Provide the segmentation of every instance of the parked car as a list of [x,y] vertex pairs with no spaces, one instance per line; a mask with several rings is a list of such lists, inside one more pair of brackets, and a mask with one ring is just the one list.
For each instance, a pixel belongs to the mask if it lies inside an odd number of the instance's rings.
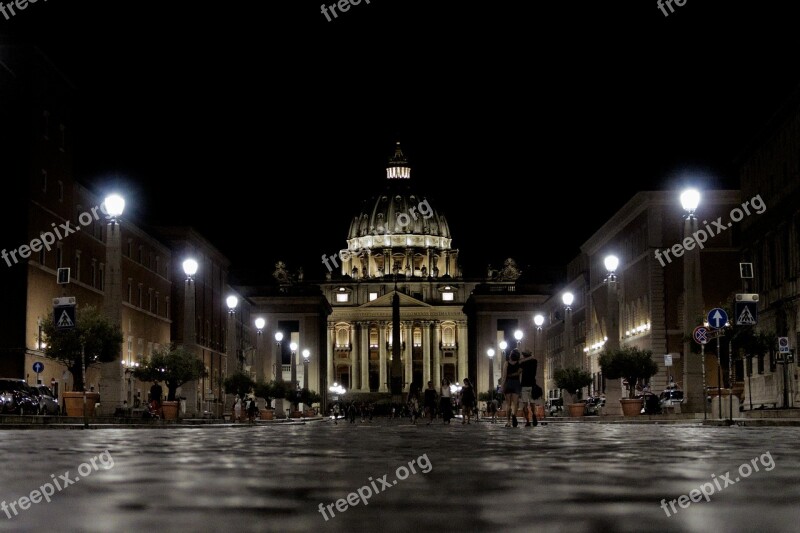
[[38,414],[40,410],[38,397],[36,398],[32,389],[24,379],[8,378],[0,378],[0,413],[9,414]]
[[60,407],[57,398],[54,397],[52,391],[47,385],[39,384],[31,387],[39,403],[39,414],[50,415],[58,415],[60,411]]

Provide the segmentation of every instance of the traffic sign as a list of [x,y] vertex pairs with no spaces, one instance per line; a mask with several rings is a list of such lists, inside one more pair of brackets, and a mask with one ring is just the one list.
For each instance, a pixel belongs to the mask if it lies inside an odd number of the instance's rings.
[[742,301],[738,300],[739,294],[737,296],[737,300],[734,305],[735,309],[735,325],[756,325],[758,321],[757,318],[758,314],[757,305],[757,301]]
[[670,367],[668,366],[672,366],[673,363],[672,354],[665,354],[664,357],[665,366]]
[[712,338],[709,331],[705,326],[699,326],[694,329],[693,334],[693,339],[699,344],[707,344]]
[[33,364],[32,368],[34,372],[38,374],[44,371],[44,366],[42,362],[38,361]]
[[711,328],[715,329],[719,329],[724,328],[728,321],[728,316],[725,310],[721,308],[715,308],[708,312],[707,320]]
[[739,263],[740,271],[740,278],[745,279],[749,279],[753,278],[753,263]]
[[778,348],[779,353],[788,353],[790,352],[789,345],[789,338],[787,337],[779,337],[778,340]]
[[[76,307],[74,297],[66,297],[64,298],[55,298],[53,310],[54,310],[54,323],[57,330],[66,330],[75,329],[76,321],[75,311]],[[64,302],[73,302],[71,303],[61,303]]]
[[62,285],[68,284],[70,280],[70,268],[67,267],[57,268],[57,284]]

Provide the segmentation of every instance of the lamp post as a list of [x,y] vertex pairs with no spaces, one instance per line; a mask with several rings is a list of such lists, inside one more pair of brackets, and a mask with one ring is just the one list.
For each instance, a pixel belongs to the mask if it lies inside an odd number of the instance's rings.
[[[275,364],[275,379],[278,383],[283,381],[282,370],[282,341],[284,336],[282,332],[278,331],[274,336],[278,349]],[[279,418],[285,415],[283,407],[283,398],[279,398],[275,397],[275,417]]]
[[523,337],[523,332],[519,329],[514,332],[514,337],[516,341],[516,348],[518,349],[520,348],[520,344]]
[[[238,305],[238,299],[235,295],[231,295],[226,298],[226,304],[228,308],[228,315],[229,321],[228,329],[233,335],[236,330],[236,309]],[[240,354],[237,349],[235,343],[233,347],[237,356],[238,369],[241,373],[244,370],[243,365],[243,354]]]
[[[121,272],[122,252],[120,218],[125,208],[125,200],[119,194],[110,194],[105,198],[101,208],[107,219],[105,250],[105,264],[102,281],[103,301],[103,313],[114,326],[121,327],[122,298],[121,279]],[[101,414],[112,414],[118,406],[122,406],[124,399],[124,380],[122,365],[116,364],[117,361],[101,364],[101,376],[99,387],[100,397],[104,400],[101,404]]]
[[[687,339],[689,334],[694,328],[696,318],[702,314],[703,308],[699,248],[695,247],[689,248],[685,246],[683,262],[683,279],[684,301],[683,331]],[[683,387],[688,409],[692,412],[698,412],[701,402],[705,413],[705,385],[703,376],[705,368],[704,354],[699,360],[690,356],[690,340],[685,340],[683,348]],[[680,196],[680,202],[685,212],[683,228],[684,241],[696,232],[698,224],[695,212],[701,200],[701,194],[695,189],[686,189]]]
[[296,353],[298,346],[296,342],[291,342],[290,345],[291,356],[290,367],[290,376],[292,400],[291,403],[293,411],[297,409],[298,402],[297,401],[297,393],[298,385],[296,373]]
[[303,388],[308,390],[309,386],[308,366],[310,361],[310,349],[304,349],[302,353],[303,358],[304,370],[304,381]]
[[[196,346],[196,330],[195,326],[196,322],[196,298],[195,291],[196,287],[194,278],[199,268],[198,262],[192,258],[188,258],[182,262],[182,267],[185,275],[184,298],[183,335],[183,346],[187,351],[196,355],[195,344]],[[182,390],[187,399],[187,406],[192,414],[197,411],[197,403],[198,397],[196,380],[183,385]]]
[[[619,312],[619,286],[617,272],[620,262],[616,255],[607,255],[604,259],[604,265],[607,272],[604,282],[607,287],[606,320],[607,326],[606,343],[603,348],[608,351],[614,351],[620,349]],[[605,409],[601,412],[606,415],[622,415],[622,409],[620,399],[622,399],[622,387],[620,379],[605,381],[604,372],[601,378],[601,389],[606,395]]]
[[261,382],[264,380],[264,373],[263,332],[266,322],[265,318],[259,317],[253,321],[257,331],[256,340],[256,353],[255,360],[252,364],[256,369],[256,381]]
[[494,399],[494,367],[493,358],[495,354],[495,351],[492,347],[487,350],[487,355],[489,359],[488,369],[489,369],[488,383],[489,391],[489,398],[487,401],[487,415],[489,411],[489,406],[490,402]]
[[565,329],[564,333],[565,337],[564,348],[564,356],[561,366],[570,366],[574,363],[573,359],[572,336],[572,308],[571,306],[574,301],[574,296],[572,292],[567,291],[562,294],[562,302],[564,306],[565,316],[564,321],[565,325]]

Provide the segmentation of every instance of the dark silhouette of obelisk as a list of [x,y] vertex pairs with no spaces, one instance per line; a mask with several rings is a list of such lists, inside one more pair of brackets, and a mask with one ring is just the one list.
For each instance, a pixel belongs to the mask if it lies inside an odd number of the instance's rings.
[[396,274],[395,275],[395,285],[392,300],[392,361],[390,371],[390,388],[393,403],[402,403],[403,384],[402,375],[401,349],[400,316],[400,304],[399,295],[397,291]]

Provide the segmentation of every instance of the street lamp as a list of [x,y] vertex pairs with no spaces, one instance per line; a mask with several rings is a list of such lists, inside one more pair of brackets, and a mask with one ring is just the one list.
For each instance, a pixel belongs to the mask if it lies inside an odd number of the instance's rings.
[[[228,308],[229,318],[229,323],[228,328],[229,332],[235,332],[236,328],[236,321],[235,316],[236,308],[238,305],[238,299],[235,295],[231,295],[226,298],[226,304]],[[237,353],[238,365],[239,371],[244,371],[244,354],[237,351],[235,343],[232,347]]]
[[[184,348],[192,353],[196,356],[196,301],[194,277],[198,270],[198,262],[192,258],[186,258],[181,265],[186,276],[184,291],[183,344]],[[195,413],[198,408],[198,398],[197,383],[193,381],[182,387],[187,399],[187,404],[190,413]]]
[[607,255],[604,260],[604,265],[608,273],[604,281],[611,282],[616,282],[617,278],[616,273],[619,263],[619,259],[614,255]]
[[[617,256],[610,254],[605,257],[603,262],[607,272],[604,282],[607,287],[606,318],[607,328],[603,346],[605,351],[610,352],[620,349],[619,310],[619,298],[618,294],[619,286],[617,272],[620,262]],[[601,391],[606,395],[604,414],[611,415],[622,415],[620,400],[622,396],[622,387],[619,379],[605,381],[605,369],[600,369],[601,373],[599,383]]]
[[519,329],[514,332],[514,339],[515,337],[517,343],[515,348],[519,348],[520,346],[521,339],[523,338],[523,332]]
[[489,410],[489,403],[493,400],[494,396],[494,367],[493,358],[495,354],[495,351],[492,347],[487,350],[487,355],[489,358],[489,379],[488,383],[489,389],[489,397],[487,401],[487,414]]
[[258,363],[251,361],[251,366],[256,366],[256,379],[260,382],[263,378],[264,361],[263,350],[263,328],[265,327],[266,321],[263,317],[259,317],[254,320],[254,324],[257,330],[256,345],[256,358],[258,359]]
[[693,188],[691,188],[682,192],[680,196],[680,202],[684,210],[687,212],[685,216],[686,219],[693,219],[695,211],[699,205],[700,199],[700,192]]
[[562,301],[565,307],[566,312],[567,311],[571,311],[572,310],[571,306],[574,301],[574,294],[568,291],[562,294]]
[[281,349],[282,345],[282,341],[284,336],[282,332],[277,331],[274,336],[276,343],[278,347],[278,355],[276,359],[275,366],[275,379],[278,381],[282,381],[282,351]]
[[[293,342],[289,344],[289,348],[292,352],[292,360],[290,366],[291,370],[292,394],[294,400],[297,396],[297,368],[296,364],[297,354],[297,342]],[[291,405],[297,405],[297,402],[293,401]]]
[[[695,318],[702,314],[703,304],[701,278],[700,251],[698,247],[686,248],[683,252],[683,275],[684,305],[683,328],[686,335],[693,331]],[[701,358],[691,357],[690,340],[685,340],[683,348],[683,379],[684,397],[690,411],[698,412],[699,402],[703,405],[704,419],[706,415],[705,353],[701,344]],[[680,196],[680,203],[685,212],[684,216],[683,233],[684,241],[697,233],[698,222],[695,213],[702,197],[697,189],[691,188],[682,192]]]
[[119,194],[111,194],[105,198],[103,205],[105,213],[107,214],[110,220],[116,221],[121,215],[124,210],[125,205],[125,201]]
[[308,390],[309,384],[308,367],[310,360],[310,349],[304,349],[302,353],[304,366],[304,389]]
[[[274,336],[278,349],[275,364],[275,377],[276,381],[281,382],[283,381],[282,368],[282,341],[284,337],[283,332],[277,331]],[[275,418],[284,417],[283,398],[275,398]]]

